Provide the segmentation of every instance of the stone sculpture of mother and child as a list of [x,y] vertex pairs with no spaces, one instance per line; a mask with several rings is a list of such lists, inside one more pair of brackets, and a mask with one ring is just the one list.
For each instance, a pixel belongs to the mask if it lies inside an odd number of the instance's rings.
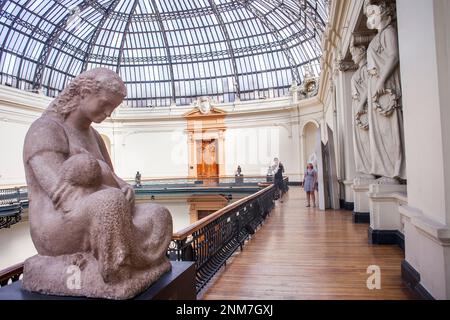
[[[100,67],[83,73],[76,77],[49,106],[40,118],[32,124],[25,139],[24,150],[24,161],[30,201],[29,213],[32,239],[39,255],[27,259],[24,266],[23,289],[46,294],[121,299],[131,298],[144,290],[170,269],[171,265],[166,255],[172,236],[172,219],[168,210],[156,204],[135,204],[133,188],[115,174],[109,155],[101,137],[91,124],[103,122],[121,103],[126,95],[125,85],[115,72]],[[76,281],[71,281],[70,277],[75,277]]]

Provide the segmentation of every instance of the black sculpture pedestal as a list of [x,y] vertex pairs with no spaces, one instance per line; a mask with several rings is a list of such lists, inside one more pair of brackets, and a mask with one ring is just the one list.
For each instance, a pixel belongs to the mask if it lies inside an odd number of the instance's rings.
[[[196,272],[194,262],[188,262],[172,261],[172,270],[164,275],[156,282],[146,290],[134,298],[134,300],[196,300],[196,295],[195,278]],[[0,300],[85,300],[90,298],[80,297],[54,296],[28,292],[21,289],[22,281],[17,281],[10,285],[0,288]]]

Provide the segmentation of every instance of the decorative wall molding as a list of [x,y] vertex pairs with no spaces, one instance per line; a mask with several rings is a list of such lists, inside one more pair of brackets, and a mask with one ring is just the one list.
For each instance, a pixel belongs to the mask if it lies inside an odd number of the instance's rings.
[[341,71],[342,72],[355,71],[359,68],[358,67],[353,61],[347,60],[341,59],[343,60],[338,60],[336,63],[337,70]]

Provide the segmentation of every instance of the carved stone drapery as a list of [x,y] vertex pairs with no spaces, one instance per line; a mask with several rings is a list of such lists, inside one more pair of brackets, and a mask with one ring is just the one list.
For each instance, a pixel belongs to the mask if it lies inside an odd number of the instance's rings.
[[342,72],[354,71],[358,70],[358,66],[352,61],[343,59],[336,61],[336,69]]

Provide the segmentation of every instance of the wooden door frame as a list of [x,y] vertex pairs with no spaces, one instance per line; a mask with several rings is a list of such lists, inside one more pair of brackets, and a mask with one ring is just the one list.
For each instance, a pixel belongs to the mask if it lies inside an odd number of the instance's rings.
[[218,169],[218,176],[223,178],[226,174],[225,167],[225,135],[226,129],[225,122],[226,112],[215,107],[211,109],[210,114],[202,114],[198,108],[195,108],[184,115],[187,121],[187,127],[186,131],[188,142],[188,178],[198,179],[197,164],[197,140],[217,140],[216,148]]
[[[205,179],[218,178],[220,174],[219,170],[220,168],[218,160],[220,159],[219,151],[218,145],[219,143],[217,139],[201,139],[203,140],[198,139],[200,140],[195,140],[196,160],[197,175],[197,179]],[[208,176],[207,173],[205,175],[201,175],[198,169],[200,165],[204,164],[203,165],[203,168],[209,164],[205,163],[203,158],[204,154],[204,146],[206,143],[210,143],[208,144],[214,143],[214,146],[216,150],[215,162],[214,167],[215,165],[215,170],[216,175],[212,176]],[[201,152],[202,156],[201,163],[199,158],[198,160],[198,157]]]

